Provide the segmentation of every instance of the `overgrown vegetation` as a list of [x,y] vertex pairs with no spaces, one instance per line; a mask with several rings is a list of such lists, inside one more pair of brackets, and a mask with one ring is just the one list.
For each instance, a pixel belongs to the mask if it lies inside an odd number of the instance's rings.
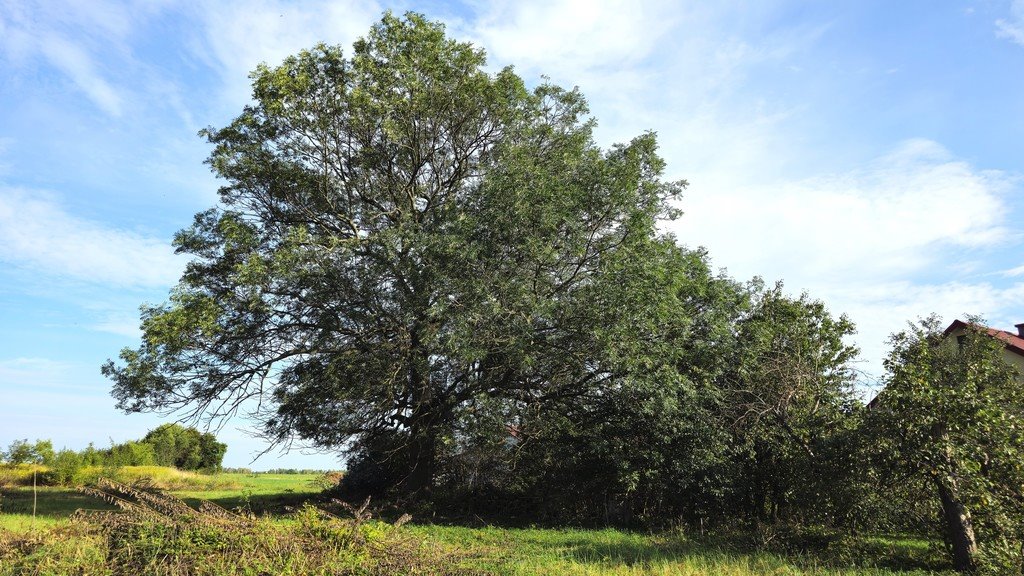
[[[244,494],[256,486],[230,492],[212,491],[205,495],[232,494],[234,504],[214,506],[202,499],[179,499],[152,491],[148,482],[131,485],[100,481],[102,500],[77,492],[48,492],[40,496],[40,517],[32,525],[25,515],[12,514],[12,508],[24,509],[26,489],[6,492],[7,513],[0,513],[0,574],[75,573],[102,574],[147,573],[246,574],[265,567],[270,573],[301,574],[353,573],[482,574],[715,574],[749,576],[762,574],[872,576],[936,574],[946,565],[941,549],[927,542],[899,537],[857,537],[773,530],[724,532],[702,535],[681,530],[646,533],[617,530],[467,528],[408,524],[400,527],[371,519],[365,506],[342,506],[326,498],[306,497],[318,502],[317,508],[300,504],[272,515],[253,515]],[[299,490],[314,477],[274,476],[278,489]],[[273,489],[261,476],[250,480]],[[83,507],[97,512],[74,512]]]
[[[401,18],[388,13],[345,58],[341,48],[322,45],[253,72],[253,101],[229,126],[203,131],[214,148],[207,163],[224,182],[218,207],[202,213],[174,238],[177,250],[193,258],[167,303],[142,310],[142,344],[103,366],[120,408],[130,411],[179,409],[196,418],[221,419],[257,398],[265,436],[278,443],[297,438],[349,453],[349,471],[336,494],[357,501],[369,496],[431,518],[528,524],[599,525],[755,534],[796,554],[851,534],[891,530],[946,537],[958,570],[1021,573],[1021,389],[984,332],[956,349],[931,327],[895,337],[880,407],[871,412],[855,393],[853,324],[808,295],[793,296],[758,279],[743,283],[711,269],[708,255],[659,232],[658,222],[673,217],[686,182],[668,182],[653,132],[603,151],[596,145],[584,96],[546,81],[531,88],[509,68],[490,74],[482,50],[446,37],[442,26],[413,13]],[[179,454],[153,439],[110,449],[110,459],[203,466],[204,450]]]
[[446,573],[446,555],[427,548],[394,526],[371,520],[364,510],[357,510],[354,518],[347,520],[311,505],[304,505],[285,523],[228,510],[204,500],[196,510],[177,498],[140,483],[128,485],[101,478],[96,488],[82,487],[83,492],[116,507],[119,511],[77,511],[69,524],[54,528],[50,534],[7,535],[0,538],[0,574],[121,574],[210,575],[249,574],[393,574],[415,572]]
[[75,469],[73,475],[69,476],[41,465],[0,465],[0,488],[14,486],[58,486],[73,488],[80,485],[93,485],[99,478],[104,477],[127,483],[143,480],[150,482],[154,487],[165,490],[198,490],[205,491],[221,489],[236,489],[241,487],[236,475],[223,474],[211,475],[165,467],[153,466],[89,466]]

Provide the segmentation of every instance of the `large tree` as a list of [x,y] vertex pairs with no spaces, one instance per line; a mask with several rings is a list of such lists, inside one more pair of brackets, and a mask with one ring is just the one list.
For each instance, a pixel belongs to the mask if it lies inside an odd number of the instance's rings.
[[193,225],[175,236],[177,251],[193,257],[167,304],[142,309],[143,343],[103,366],[120,408],[130,411],[184,409],[212,419],[250,409],[273,442],[300,438],[319,446],[352,451],[382,445],[406,492],[426,491],[434,484],[443,448],[459,440],[461,424],[497,399],[513,427],[519,408],[595,394],[652,369],[660,316],[673,313],[676,297],[666,286],[672,241],[656,235],[656,221],[674,215],[670,205],[685,184],[661,181],[663,165],[650,132],[604,152],[595,145],[583,96],[545,82],[530,90],[510,68],[488,74],[482,50],[446,37],[442,26],[411,13],[402,18],[387,14],[345,59],[340,48],[321,45],[253,73],[253,102],[227,127],[204,131],[215,148],[207,162],[224,181],[218,207],[197,215]]

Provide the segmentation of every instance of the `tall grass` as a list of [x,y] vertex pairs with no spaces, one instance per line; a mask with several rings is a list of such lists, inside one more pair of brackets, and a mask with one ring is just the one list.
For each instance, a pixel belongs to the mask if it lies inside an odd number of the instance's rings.
[[0,488],[14,486],[31,486],[34,472],[44,472],[48,469],[40,465],[28,464],[0,464]]
[[[71,482],[72,485],[93,484],[101,477],[111,478],[124,483],[132,483],[142,479],[147,479],[156,487],[166,490],[192,490],[199,491],[240,489],[241,485],[236,475],[204,474],[167,467],[157,466],[85,466],[76,470]],[[37,481],[44,484],[55,485],[49,470],[45,465],[21,464],[15,465],[5,464],[0,466],[0,487],[31,486],[35,475]]]
[[373,520],[363,514],[347,520],[308,505],[295,512],[287,523],[233,512],[208,502],[195,510],[175,497],[146,486],[125,484],[103,479],[93,488],[82,488],[85,493],[117,507],[118,511],[93,511],[76,513],[71,522],[42,532],[0,534],[0,575],[31,574],[104,574],[119,575],[160,574],[168,576],[258,574],[346,574],[453,573],[453,565],[396,526]]

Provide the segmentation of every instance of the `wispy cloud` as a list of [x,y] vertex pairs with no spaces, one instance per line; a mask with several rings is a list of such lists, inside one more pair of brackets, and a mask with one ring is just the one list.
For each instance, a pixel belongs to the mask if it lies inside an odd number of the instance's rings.
[[112,116],[120,116],[122,111],[122,100],[120,94],[98,72],[91,56],[81,47],[55,34],[47,34],[41,40],[39,48],[50,63],[66,75],[100,108]]
[[1024,46],[1024,0],[1014,0],[1010,6],[1009,17],[1004,19],[998,19],[995,23],[997,36],[1001,38],[1005,38],[1013,42]]
[[957,262],[966,255],[1013,241],[1015,237],[1008,227],[1006,201],[1019,181],[1011,174],[978,169],[928,139],[910,139],[864,167],[845,172],[760,184],[695,186],[683,205],[687,213],[672,228],[684,242],[707,245],[714,261],[742,279],[759,274],[770,281],[781,277],[793,291],[809,290],[813,297],[824,299],[836,313],[845,312],[857,323],[868,372],[879,374],[885,341],[889,334],[903,328],[905,322],[935,311],[950,318],[967,313],[986,313],[996,320],[1024,297],[1024,284],[1006,288],[964,279]]
[[33,357],[21,357],[19,358],[0,359],[0,384],[8,387],[17,386],[29,387],[34,386],[44,387],[63,386],[69,384],[68,378],[74,367],[70,363],[43,358]]
[[646,2],[640,4],[618,0],[602,2],[588,2],[577,0],[562,0],[551,2],[533,2],[505,1],[489,3],[470,30],[496,59],[515,62],[518,67],[550,74],[555,72],[551,67],[583,73],[596,69],[618,69],[641,62],[652,53],[664,34],[669,32],[683,11],[676,2]]
[[51,196],[35,191],[0,188],[0,260],[30,269],[33,273],[44,276],[65,277],[92,283],[129,287],[161,287],[173,285],[184,266],[167,242],[133,231],[107,227],[99,223],[81,218],[68,212]]
[[142,334],[140,327],[140,321],[137,313],[131,314],[126,311],[113,311],[105,314],[96,322],[90,328],[99,331],[126,337],[135,340],[140,338]]
[[[804,285],[855,282],[859,284],[910,277],[936,262],[943,250],[953,248],[969,249],[993,245],[1009,237],[1005,223],[1004,196],[1012,190],[1015,179],[1005,173],[977,170],[928,139],[907,140],[890,153],[860,170],[768,185],[706,190],[692,193],[686,204],[687,214],[675,227],[681,237],[709,244],[715,257],[746,273],[774,274],[764,267],[766,263],[786,278]],[[757,250],[751,250],[751,238],[756,238]]]
[[299,4],[278,0],[234,1],[207,3],[195,13],[203,29],[202,40],[192,47],[194,55],[219,71],[224,89],[224,104],[233,110],[248,101],[251,93],[248,75],[260,63],[279,64],[284,58],[321,42],[349,47],[354,40],[365,35],[371,24],[381,16],[382,8],[375,2],[362,2],[355,0],[330,1],[318,0]]
[[99,108],[114,118],[123,113],[123,98],[120,91],[113,86],[97,61],[96,50],[101,49],[108,53],[116,48],[133,29],[127,9],[107,2],[99,1],[87,4],[79,2],[51,3],[22,3],[4,2],[0,17],[0,55],[5,55],[12,62],[21,66],[38,55],[69,79],[81,92]]

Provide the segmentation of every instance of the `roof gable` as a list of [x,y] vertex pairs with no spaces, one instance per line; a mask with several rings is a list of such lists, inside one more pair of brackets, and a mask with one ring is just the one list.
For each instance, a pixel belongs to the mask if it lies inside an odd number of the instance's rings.
[[1006,331],[975,324],[969,324],[959,320],[954,320],[942,335],[946,336],[959,329],[972,329],[979,330],[984,333],[1003,342],[1008,351],[1024,356],[1024,339],[1016,334]]

